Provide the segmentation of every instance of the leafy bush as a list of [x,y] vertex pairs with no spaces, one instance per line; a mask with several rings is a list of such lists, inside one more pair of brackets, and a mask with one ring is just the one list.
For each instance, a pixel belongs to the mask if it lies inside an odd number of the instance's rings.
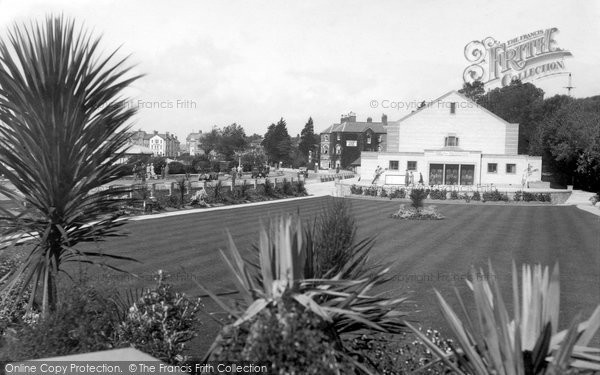
[[213,355],[211,360],[222,362],[230,362],[249,361],[257,363],[264,363],[270,366],[270,373],[279,374],[327,374],[354,373],[355,367],[347,357],[340,356],[334,338],[327,335],[327,327],[317,315],[304,309],[296,301],[288,300],[283,303],[264,309],[252,319],[238,326],[230,325],[227,330],[222,331],[218,340],[218,350]]
[[22,321],[8,329],[5,339],[7,345],[1,349],[3,358],[0,359],[14,361],[82,353],[110,349],[116,347],[118,323],[114,309],[107,299],[92,289],[84,287],[73,287],[62,298],[56,309],[45,317],[32,324]]
[[224,195],[222,181],[218,179],[214,186],[210,188],[206,193],[210,192],[208,197],[208,201],[211,203],[220,203],[224,201]]
[[386,189],[384,188],[382,188],[380,195],[382,197],[388,197],[388,194]]
[[423,189],[412,189],[409,198],[411,199],[412,207],[416,209],[417,210],[421,209],[423,206],[423,200],[427,198],[427,192]]
[[199,322],[196,317],[201,305],[199,299],[192,301],[182,294],[173,291],[172,286],[164,281],[164,273],[159,270],[157,284],[154,289],[148,289],[133,304],[122,318],[122,322],[118,327],[118,341],[122,344],[127,344],[168,363],[180,363],[187,359],[183,356],[185,344],[195,336]]
[[169,174],[184,174],[188,171],[187,170],[186,166],[182,163],[178,161],[173,161],[168,164],[168,170]]
[[482,196],[482,200],[485,202],[486,201],[502,201],[507,202],[508,200],[508,195],[500,192],[496,189],[492,191],[485,191]]
[[180,208],[182,204],[182,202],[180,196],[176,194],[171,194],[173,195],[168,196],[167,205],[168,207],[175,208]]
[[295,195],[298,196],[304,196],[308,195],[305,185],[305,182],[302,180],[297,180],[294,185]]
[[460,195],[459,198],[460,199],[466,200],[464,201],[468,203],[471,201],[472,197],[473,196],[471,196],[467,193]]
[[596,205],[600,200],[600,192],[590,197],[590,199],[589,199],[592,205]]
[[559,304],[560,294],[558,264],[551,273],[548,267],[523,265],[522,272],[522,282],[519,286],[516,265],[512,263],[513,283],[514,319],[510,320],[509,313],[504,303],[495,273],[490,264],[487,276],[482,269],[479,274],[472,268],[472,277],[468,284],[473,293],[476,313],[469,316],[464,309],[464,303],[457,288],[455,292],[465,316],[463,322],[437,290],[435,290],[444,318],[458,340],[450,358],[436,348],[435,344],[412,326],[413,332],[457,374],[567,374],[574,373],[578,370],[591,372],[600,368],[600,357],[589,354],[598,350],[587,347],[600,326],[600,305],[596,307],[588,321],[582,322],[581,314],[570,324],[567,330],[558,333]]
[[457,200],[459,199],[459,195],[458,191],[454,190],[453,189],[450,193],[450,199],[453,200]]
[[475,191],[472,196],[471,199],[475,201],[480,201],[481,199],[481,193],[480,195],[479,191]]
[[537,193],[536,196],[536,200],[540,202],[551,202],[551,194],[549,193]]
[[397,198],[405,198],[406,196],[406,190],[403,188],[397,188],[389,195],[390,199]]
[[283,180],[282,187],[282,191],[283,195],[288,196],[294,196],[294,190],[291,182],[284,178]]
[[430,199],[441,200],[446,200],[447,194],[447,193],[446,189],[432,189],[430,192]]
[[369,187],[365,189],[364,190],[364,195],[369,196],[377,196],[378,194],[378,187],[374,185]]
[[269,179],[265,179],[265,181],[263,187],[263,191],[265,196],[268,197],[276,197],[277,195],[275,190],[275,186],[273,184]]
[[351,194],[360,195],[364,194],[363,193],[363,188],[360,186],[356,185],[352,185],[351,184],[350,189]]
[[[18,322],[22,321],[26,314],[27,308],[27,301],[30,295],[31,287],[27,287],[21,297],[17,290],[22,287],[22,282],[20,279],[13,290],[4,292],[0,294],[0,337],[4,333],[7,327]],[[12,254],[0,253],[0,288],[4,286],[10,275],[22,265],[23,261],[23,255],[19,253]],[[37,313],[34,310],[33,314]]]

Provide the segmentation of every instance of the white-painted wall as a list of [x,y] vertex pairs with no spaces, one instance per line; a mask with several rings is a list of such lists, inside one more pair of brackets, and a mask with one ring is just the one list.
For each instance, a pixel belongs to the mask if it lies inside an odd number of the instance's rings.
[[[515,149],[513,148],[515,125],[510,124],[454,92],[437,102],[431,103],[425,108],[399,122],[392,122],[388,127],[388,152],[422,152],[428,149],[436,149],[443,148],[445,137],[453,134],[459,138],[459,147],[464,150],[479,151],[485,154],[501,154],[514,153]],[[450,103],[456,103],[456,109],[455,114],[451,114]]]

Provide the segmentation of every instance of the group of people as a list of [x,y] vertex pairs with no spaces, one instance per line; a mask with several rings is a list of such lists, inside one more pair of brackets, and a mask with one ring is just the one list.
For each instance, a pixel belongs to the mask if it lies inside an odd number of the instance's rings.
[[[405,173],[405,185],[408,186],[414,186],[415,184],[415,175],[416,174],[411,171],[406,170]],[[371,184],[375,184],[379,181],[380,177],[384,172],[385,171],[381,166],[377,166],[374,178]],[[424,181],[423,182],[423,177],[421,173],[419,173],[419,179],[418,183],[419,185],[423,185]]]
[[[144,168],[134,164],[133,170],[133,174],[135,179],[147,180],[148,179],[158,179],[158,175],[155,172],[155,168],[153,163],[146,165],[144,171]],[[164,179],[168,173],[168,163],[162,168],[161,177]]]

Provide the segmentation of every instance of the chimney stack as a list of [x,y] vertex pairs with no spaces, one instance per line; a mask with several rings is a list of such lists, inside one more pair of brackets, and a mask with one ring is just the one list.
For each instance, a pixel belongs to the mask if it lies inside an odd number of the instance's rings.
[[367,118],[367,123],[371,123],[372,122],[372,118],[370,117]]
[[381,122],[385,125],[387,125],[387,115],[385,114],[383,114],[381,120]]

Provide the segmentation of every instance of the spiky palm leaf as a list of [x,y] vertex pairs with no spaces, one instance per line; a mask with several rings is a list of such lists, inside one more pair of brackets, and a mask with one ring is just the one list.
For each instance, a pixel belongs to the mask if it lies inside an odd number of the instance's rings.
[[121,96],[122,90],[140,77],[131,75],[125,58],[114,62],[116,50],[106,58],[100,57],[98,51],[100,39],[76,28],[74,22],[58,17],[49,17],[43,22],[14,27],[5,40],[0,40],[0,172],[14,185],[14,191],[0,185],[0,192],[15,201],[24,202],[27,208],[17,215],[6,210],[0,211],[3,234],[12,244],[21,236],[35,239],[34,246],[21,268],[14,273],[12,281],[7,283],[7,289],[12,289],[21,278],[34,287],[30,303],[41,287],[42,293],[42,308],[45,313],[56,304],[56,278],[64,262],[97,263],[103,256],[123,259],[127,258],[90,251],[81,251],[75,248],[76,243],[102,240],[103,237],[121,235],[119,227],[125,223],[116,219],[115,211],[122,202],[120,198],[128,189],[102,189],[101,187],[119,178],[124,172],[117,162],[124,154],[128,140],[126,123],[136,111]]
[[[406,298],[391,298],[381,294],[371,296],[370,292],[373,287],[387,280],[388,268],[381,268],[362,279],[354,280],[341,278],[342,272],[329,278],[310,279],[306,278],[308,258],[307,253],[307,240],[302,229],[301,221],[297,218],[289,217],[282,217],[272,221],[267,229],[263,227],[259,234],[259,264],[254,264],[244,259],[229,235],[229,245],[226,251],[219,250],[233,276],[233,280],[237,287],[243,300],[230,305],[196,280],[197,285],[231,315],[237,319],[234,325],[239,325],[251,319],[267,307],[281,303],[286,298],[292,299],[327,322],[337,335],[357,334],[373,332],[398,333],[406,327],[402,320],[407,314],[398,310],[399,306]],[[217,347],[218,338],[207,356]]]
[[580,318],[576,318],[567,330],[557,333],[560,295],[558,265],[550,273],[548,267],[523,265],[521,289],[520,294],[517,270],[513,262],[513,289],[514,317],[511,321],[490,263],[489,268],[489,282],[473,269],[472,274],[473,282],[467,282],[474,294],[475,310],[475,317],[469,316],[460,295],[455,291],[465,319],[462,321],[436,289],[436,293],[444,318],[454,333],[458,344],[454,351],[454,360],[440,350],[416,328],[409,326],[424,343],[458,374],[501,374],[512,375],[565,373],[572,368],[593,371],[600,371],[600,350],[586,347],[600,326],[600,306],[597,307],[592,315],[587,321],[580,323]]

